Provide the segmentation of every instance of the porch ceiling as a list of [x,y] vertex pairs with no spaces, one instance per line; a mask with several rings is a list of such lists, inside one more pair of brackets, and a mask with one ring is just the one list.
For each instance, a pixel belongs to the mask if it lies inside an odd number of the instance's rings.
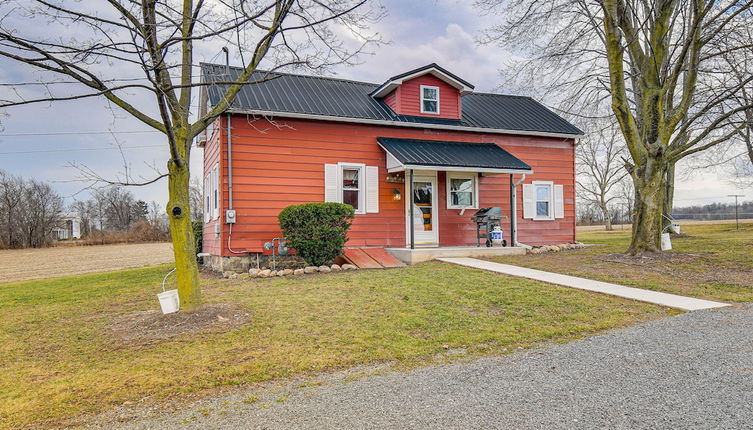
[[426,170],[485,172],[489,173],[533,173],[531,167],[505,150],[492,143],[481,143],[425,140],[377,137],[378,144],[388,153],[387,171],[393,172],[411,169]]

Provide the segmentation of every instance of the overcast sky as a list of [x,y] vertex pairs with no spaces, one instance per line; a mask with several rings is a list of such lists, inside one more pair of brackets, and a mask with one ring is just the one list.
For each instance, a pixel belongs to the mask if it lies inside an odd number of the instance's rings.
[[[127,161],[134,171],[146,177],[154,171],[152,165],[164,170],[167,153],[163,137],[122,112],[113,111],[100,99],[85,100],[32,105],[7,110],[8,116],[0,119],[5,128],[0,134],[0,168],[12,173],[53,182],[53,186],[71,202],[76,198],[86,198],[87,192],[79,192],[84,186],[75,180],[79,174],[69,163],[85,164],[105,176],[121,172],[123,163],[115,144],[123,145]],[[499,77],[498,67],[510,54],[496,47],[476,45],[474,37],[492,21],[487,17],[480,17],[467,1],[439,0],[435,2],[420,1],[384,0],[388,15],[376,28],[389,43],[362,57],[360,66],[336,68],[336,76],[372,82],[382,82],[388,77],[434,61],[475,85],[477,91],[505,91],[498,87]],[[742,192],[713,175],[699,173],[690,179],[677,183],[676,205],[681,206],[717,201],[730,202],[726,195]],[[35,78],[28,68],[2,59],[0,63],[0,83],[27,82]],[[132,189],[139,199],[164,203],[167,195],[165,181],[153,185]],[[200,172],[202,149],[193,150],[193,172]],[[221,59],[217,52],[199,53],[197,62]]]

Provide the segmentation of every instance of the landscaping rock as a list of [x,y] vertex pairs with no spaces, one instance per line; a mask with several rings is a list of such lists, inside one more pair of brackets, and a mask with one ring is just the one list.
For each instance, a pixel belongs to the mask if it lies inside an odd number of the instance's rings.
[[255,278],[258,277],[259,273],[260,271],[261,273],[261,269],[257,268],[251,268],[248,273],[251,278]]
[[296,269],[293,271],[293,275],[298,276],[304,275],[305,272],[304,269]]
[[285,269],[283,270],[282,271],[282,276],[288,276],[293,274],[295,272],[291,269]]
[[328,273],[332,271],[332,270],[330,267],[326,266],[321,266],[318,268],[319,272],[324,273]]
[[319,268],[314,266],[308,266],[304,268],[304,273],[308,274],[313,273],[315,273],[319,271]]
[[282,270],[277,271],[277,276],[285,276],[286,274],[284,269]]
[[234,279],[238,278],[238,274],[236,273],[232,273],[227,277],[230,279]]
[[358,269],[357,266],[356,266],[352,264],[345,264],[341,266],[342,270],[346,270],[344,271],[351,270],[356,270]]
[[342,270],[341,266],[340,266],[336,264],[332,264],[330,267],[331,270],[334,271],[340,271]]
[[248,273],[237,274],[237,279],[246,280],[250,278],[250,274]]
[[271,270],[267,269],[263,270],[262,270],[258,273],[258,277],[262,278],[266,278],[270,276],[271,274]]
[[224,272],[223,273],[223,278],[230,278],[230,277],[233,273],[234,272],[226,271]]

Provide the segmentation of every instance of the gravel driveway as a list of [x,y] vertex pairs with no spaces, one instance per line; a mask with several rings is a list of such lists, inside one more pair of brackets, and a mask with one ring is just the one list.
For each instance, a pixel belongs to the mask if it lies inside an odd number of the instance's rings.
[[155,411],[141,411],[137,420],[116,422],[133,416],[134,411],[113,413],[101,426],[111,428],[180,429],[288,429],[383,429],[387,428],[442,429],[496,428],[503,429],[753,429],[753,304],[721,310],[698,311],[647,323],[580,341],[471,362],[424,368],[406,373],[395,372],[361,378],[353,382],[326,381],[321,385],[303,387],[293,384],[268,389],[247,400],[254,392],[227,394],[197,402],[167,418],[146,418]]

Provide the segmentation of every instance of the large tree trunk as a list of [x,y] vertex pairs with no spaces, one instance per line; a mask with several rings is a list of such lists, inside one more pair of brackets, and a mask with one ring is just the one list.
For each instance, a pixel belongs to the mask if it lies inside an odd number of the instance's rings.
[[197,260],[190,213],[189,187],[190,175],[187,161],[178,166],[172,159],[168,164],[169,172],[168,182],[169,194],[169,200],[166,210],[169,218],[176,268],[176,274],[181,310],[192,312],[201,304],[201,298]]
[[634,172],[632,176],[635,188],[636,199],[634,204],[632,230],[632,239],[628,250],[628,254],[635,255],[644,252],[656,252],[661,250],[660,239],[663,223],[663,212],[665,208],[667,172],[667,164],[660,161],[649,160],[644,170]]
[[668,227],[671,223],[670,219],[673,211],[673,206],[675,183],[675,163],[670,163],[667,169],[667,175],[665,197],[663,213],[667,215],[667,218],[663,218],[662,224],[664,228]]
[[600,205],[600,209],[602,212],[606,232],[607,231],[612,231],[613,229],[611,217],[611,214],[608,207],[606,203],[601,203]]

